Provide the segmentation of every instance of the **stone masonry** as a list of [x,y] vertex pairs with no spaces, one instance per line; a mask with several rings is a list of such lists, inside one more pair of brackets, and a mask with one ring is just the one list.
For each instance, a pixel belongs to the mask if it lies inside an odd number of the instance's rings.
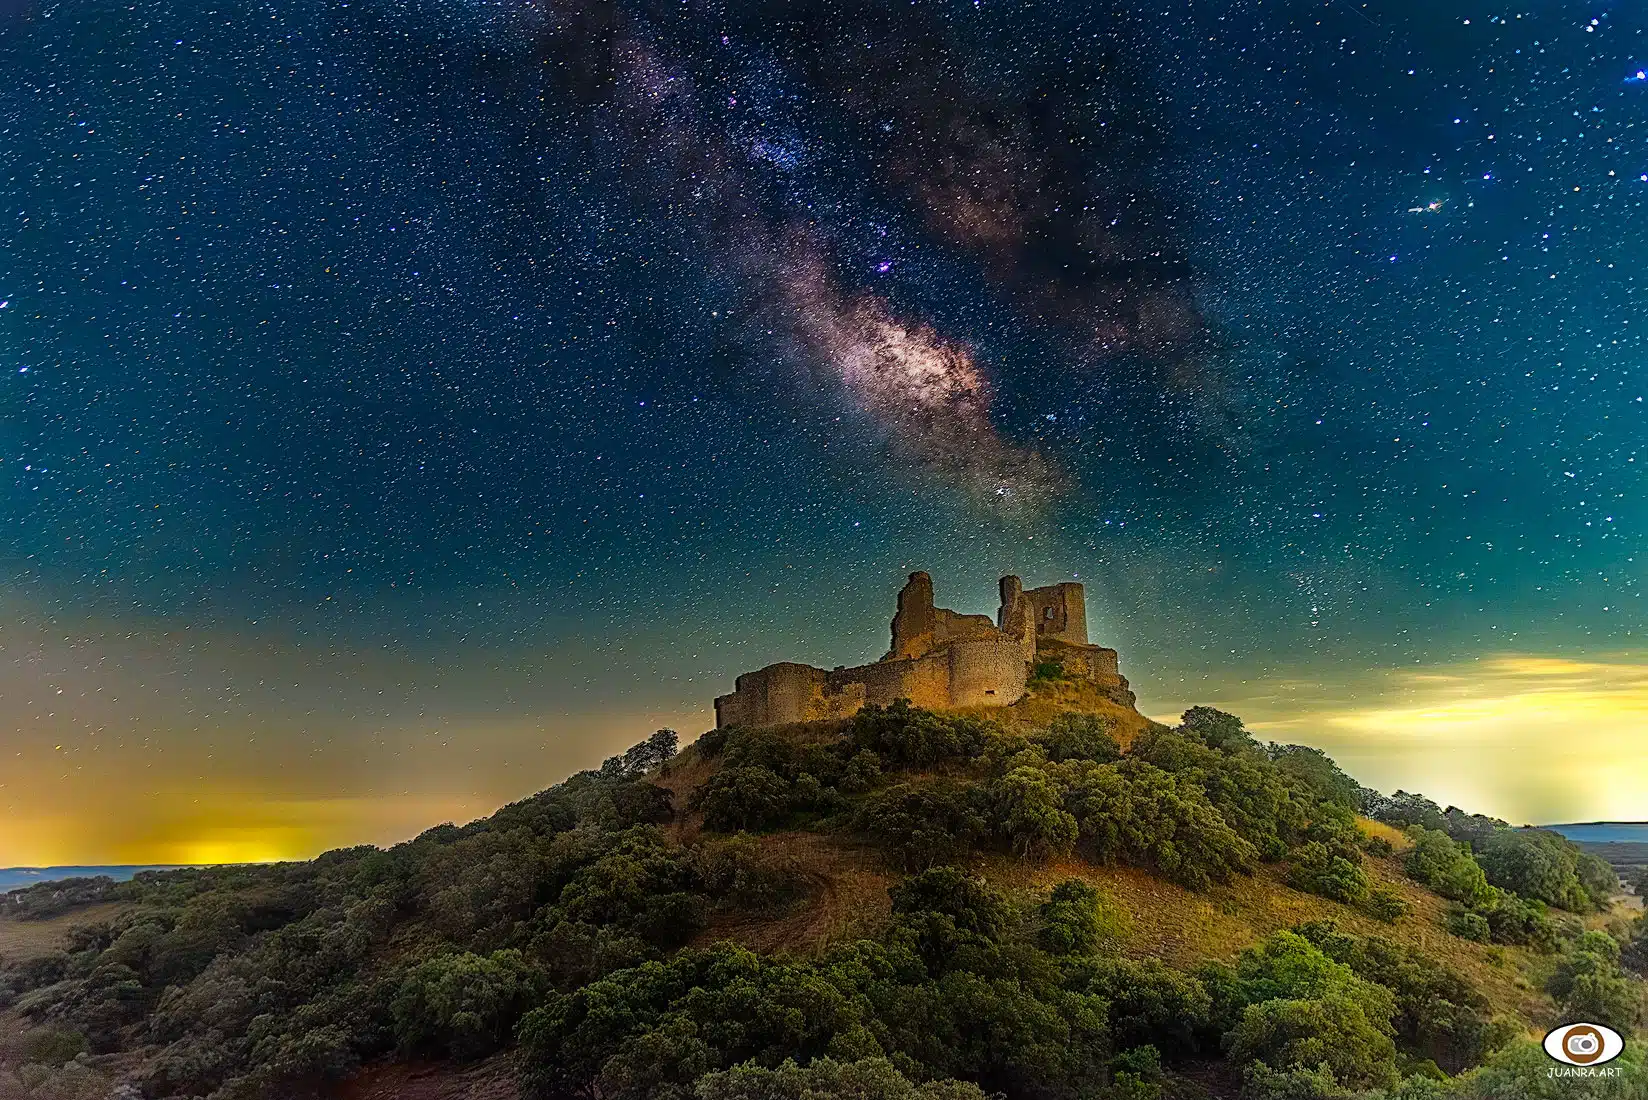
[[987,615],[965,615],[935,606],[932,578],[926,572],[913,573],[898,596],[889,652],[875,663],[829,671],[798,663],[778,663],[737,677],[734,693],[716,698],[717,727],[773,725],[850,716],[866,705],[884,705],[902,697],[927,709],[1010,705],[1021,698],[1036,661],[1058,662],[1066,677],[1093,681],[1130,706],[1133,698],[1118,670],[1116,651],[1088,644],[1084,588],[1070,581],[1025,591],[1018,576],[1000,580],[1000,605],[994,622]]

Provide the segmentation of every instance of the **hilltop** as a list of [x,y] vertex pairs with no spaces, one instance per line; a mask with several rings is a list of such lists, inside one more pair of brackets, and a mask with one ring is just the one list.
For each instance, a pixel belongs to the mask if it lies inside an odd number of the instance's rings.
[[665,730],[601,766],[466,826],[441,825],[400,846],[336,850],[306,863],[142,873],[129,882],[48,883],[9,895],[0,941],[0,1097],[407,1097],[979,1100],[984,1095],[1117,1100],[1419,1100],[1639,1094],[1648,1084],[1636,1041],[1604,1082],[1550,1081],[1532,1039],[1557,1022],[1583,1018],[1632,1032],[1640,1016],[1648,933],[1617,906],[1614,874],[1559,836],[1363,788],[1315,749],[1258,743],[1234,716],[1195,707],[1173,728],[1148,721],[1099,686],[1045,669],[1012,705],[932,711],[898,701],[838,719],[710,730],[682,751]]

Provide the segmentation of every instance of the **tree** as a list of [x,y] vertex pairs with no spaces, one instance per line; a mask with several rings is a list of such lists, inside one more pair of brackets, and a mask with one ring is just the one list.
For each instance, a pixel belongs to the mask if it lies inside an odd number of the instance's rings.
[[1197,739],[1213,748],[1225,751],[1232,751],[1254,745],[1253,737],[1245,730],[1241,718],[1207,706],[1196,706],[1185,711],[1181,718],[1180,732]]
[[1442,832],[1418,827],[1414,835],[1415,844],[1404,857],[1404,869],[1411,878],[1440,895],[1473,906],[1491,903],[1495,895],[1488,883],[1482,868],[1466,849]]
[[1368,878],[1363,869],[1344,855],[1337,854],[1321,842],[1311,841],[1294,850],[1288,883],[1296,888],[1349,904],[1363,899],[1368,891]]
[[1018,767],[997,782],[992,789],[992,800],[997,808],[1001,825],[1014,852],[1024,858],[1041,859],[1068,852],[1080,834],[1077,819],[1063,808],[1060,792],[1046,774],[1032,767]]
[[1119,861],[1157,868],[1168,879],[1195,890],[1251,870],[1259,858],[1255,847],[1236,832],[1199,786],[1131,756],[1116,764],[1093,766],[1072,777],[1066,802],[1079,824],[1081,841],[1091,858],[1100,863]]
[[1329,802],[1351,810],[1359,809],[1363,798],[1363,787],[1342,771],[1335,762],[1319,749],[1298,745],[1269,745],[1267,753],[1280,771],[1308,790],[1316,800]]
[[1046,902],[1040,905],[1038,911],[1041,922],[1039,940],[1044,950],[1056,955],[1075,955],[1090,954],[1099,947],[1103,933],[1098,912],[1100,894],[1095,888],[1078,879],[1069,879],[1057,885]]
[[972,1083],[950,1080],[914,1083],[886,1059],[878,1058],[843,1063],[827,1057],[801,1067],[790,1059],[771,1069],[748,1063],[700,1077],[693,1087],[695,1100],[987,1100],[985,1093]]
[[1370,887],[1364,905],[1366,911],[1377,919],[1392,923],[1407,915],[1411,910],[1411,906],[1398,889],[1391,885],[1382,883]]
[[695,806],[703,812],[706,828],[726,832],[765,828],[777,823],[790,812],[791,784],[765,766],[728,767],[710,779],[695,795]]
[[1046,749],[1049,759],[1056,761],[1078,759],[1091,760],[1098,763],[1107,763],[1121,758],[1121,750],[1113,735],[1115,724],[1113,720],[1099,715],[1073,713],[1061,713],[1054,718],[1045,732],[1034,739]]
[[857,825],[871,834],[894,864],[910,872],[957,861],[988,832],[985,821],[974,806],[967,787],[943,783],[916,786],[907,784],[896,785],[871,797],[857,814]]
[[1226,1040],[1229,1057],[1238,1064],[1260,1061],[1277,1070],[1327,1068],[1340,1083],[1364,1087],[1386,1086],[1396,1082],[1394,1043],[1384,1026],[1355,996],[1338,990],[1313,999],[1272,999],[1248,1006]]
[[417,965],[404,977],[391,1008],[397,1040],[408,1051],[446,1053],[459,1058],[481,1057],[503,1046],[518,1019],[545,990],[543,975],[527,964],[520,951],[501,950],[484,957],[469,953],[441,956]]

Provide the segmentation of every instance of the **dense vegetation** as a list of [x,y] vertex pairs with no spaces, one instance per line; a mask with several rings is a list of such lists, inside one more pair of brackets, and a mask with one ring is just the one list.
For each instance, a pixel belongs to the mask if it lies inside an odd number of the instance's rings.
[[[117,917],[76,927],[65,950],[0,966],[0,1003],[29,1028],[24,1095],[67,1097],[96,1076],[97,1055],[130,1051],[131,1096],[243,1098],[304,1095],[381,1058],[431,1058],[465,1062],[512,1050],[524,1096],[730,1100],[978,1100],[985,1095],[1136,1100],[1237,1090],[1248,1100],[1477,1100],[1544,1096],[1520,1020],[1447,962],[1398,939],[1319,920],[1269,934],[1231,958],[1178,966],[1127,951],[1102,889],[1063,870],[1044,888],[1005,888],[978,874],[986,860],[1133,866],[1194,891],[1268,874],[1377,923],[1425,920],[1371,862],[1382,859],[1449,903],[1433,933],[1525,949],[1555,1018],[1637,1027],[1648,938],[1642,922],[1587,931],[1579,916],[1605,909],[1615,881],[1562,837],[1364,790],[1315,749],[1258,744],[1233,716],[1201,707],[1120,747],[1106,719],[1071,713],[1031,730],[895,704],[803,738],[773,730],[713,730],[684,758],[667,730],[602,766],[467,826],[443,825],[393,849],[347,848],[301,864],[147,873],[124,885],[96,879],[11,894],[10,919],[39,919],[91,901],[125,901]],[[806,903],[806,870],[758,834],[788,828],[871,847],[892,877],[889,919],[808,957],[762,954],[704,934],[721,917],[781,916]],[[699,770],[682,807],[660,780],[687,765]],[[1358,814],[1405,829],[1400,857]],[[1618,1088],[1648,1089],[1634,1044]],[[698,814],[705,831],[686,843],[674,825]]]

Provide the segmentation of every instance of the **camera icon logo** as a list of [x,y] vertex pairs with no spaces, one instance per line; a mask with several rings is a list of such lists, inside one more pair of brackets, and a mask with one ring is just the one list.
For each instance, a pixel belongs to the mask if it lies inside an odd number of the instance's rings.
[[1603,1064],[1617,1058],[1623,1051],[1623,1039],[1615,1030],[1599,1024],[1577,1022],[1555,1029],[1546,1035],[1543,1044],[1544,1051],[1554,1060],[1573,1066],[1594,1066]]

